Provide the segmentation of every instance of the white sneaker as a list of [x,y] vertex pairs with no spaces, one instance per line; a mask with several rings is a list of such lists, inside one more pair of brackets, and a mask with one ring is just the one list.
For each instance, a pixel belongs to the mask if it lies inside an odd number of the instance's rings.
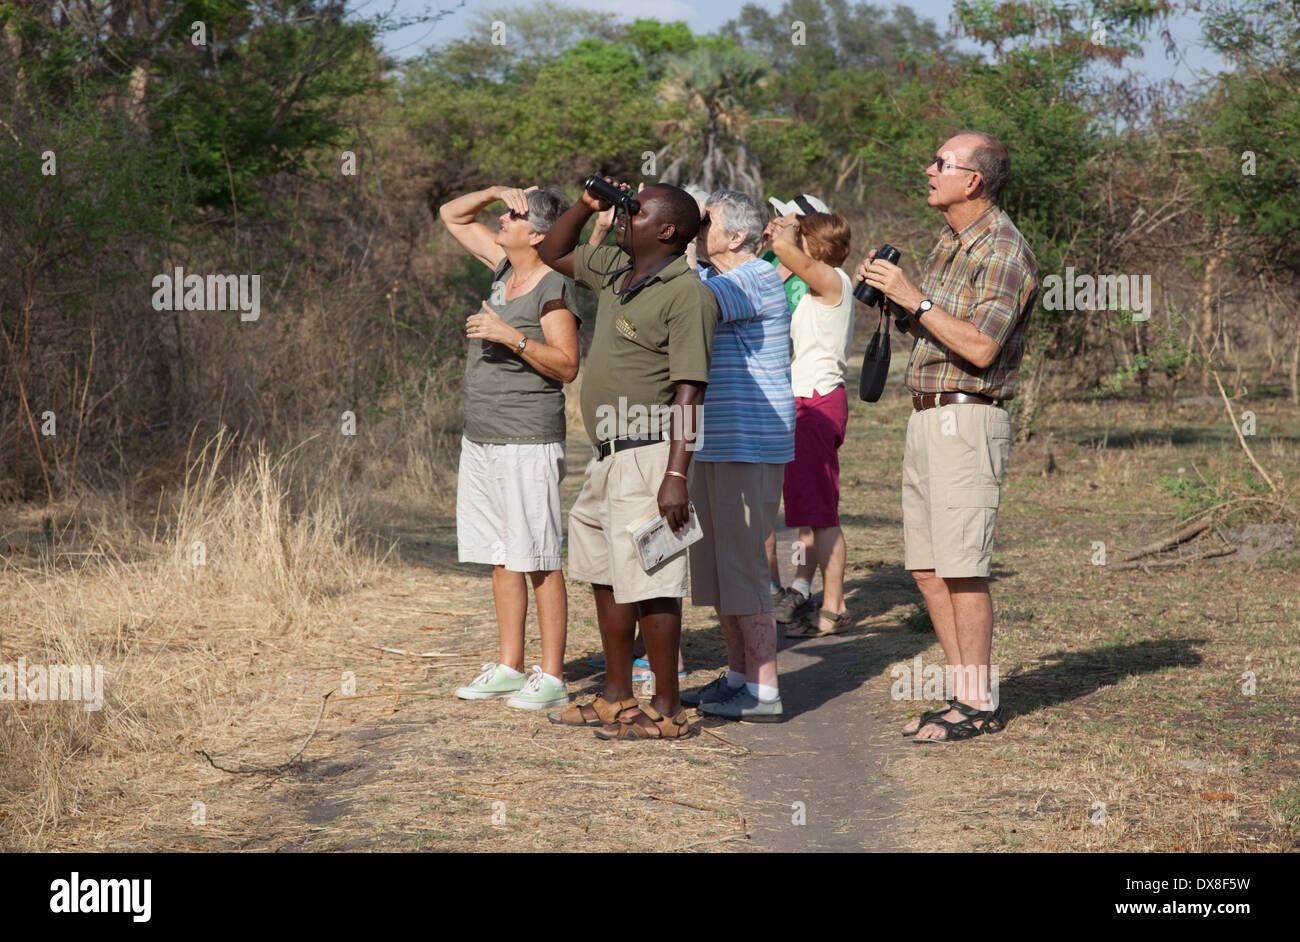
[[456,696],[462,699],[484,699],[509,697],[518,692],[525,682],[525,675],[521,674],[512,677],[507,674],[505,666],[493,663],[482,665],[481,672],[470,684],[457,689]]
[[531,669],[528,678],[519,691],[509,698],[506,705],[517,709],[534,710],[566,705],[570,699],[567,687],[562,681],[558,682],[542,672],[540,666],[534,665]]

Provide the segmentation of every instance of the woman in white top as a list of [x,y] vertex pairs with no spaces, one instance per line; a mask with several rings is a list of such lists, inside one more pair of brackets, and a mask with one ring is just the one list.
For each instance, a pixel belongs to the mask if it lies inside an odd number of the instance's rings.
[[[800,300],[792,315],[792,386],[796,401],[795,459],[786,466],[783,491],[786,525],[800,528],[800,540],[808,550],[790,588],[783,591],[775,606],[777,622],[787,623],[786,636],[816,636],[846,630],[853,622],[845,607],[843,588],[846,547],[838,519],[839,483],[838,450],[844,439],[849,411],[844,376],[853,333],[854,301],[849,277],[840,267],[849,253],[851,234],[847,221],[837,214],[811,213],[780,218],[772,222],[773,250],[783,265],[807,283],[810,292]],[[816,621],[790,625],[810,604],[811,581],[819,565],[823,574],[823,601]]]

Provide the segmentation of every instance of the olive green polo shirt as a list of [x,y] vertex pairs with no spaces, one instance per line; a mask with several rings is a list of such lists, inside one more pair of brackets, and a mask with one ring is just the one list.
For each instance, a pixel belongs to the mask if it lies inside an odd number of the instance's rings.
[[580,245],[573,253],[574,282],[598,294],[594,334],[582,379],[581,408],[586,431],[594,444],[622,437],[669,433],[668,410],[675,396],[675,384],[688,381],[703,383],[708,381],[711,345],[719,314],[716,300],[682,256],[675,257],[638,287],[622,291],[632,258],[616,246]]

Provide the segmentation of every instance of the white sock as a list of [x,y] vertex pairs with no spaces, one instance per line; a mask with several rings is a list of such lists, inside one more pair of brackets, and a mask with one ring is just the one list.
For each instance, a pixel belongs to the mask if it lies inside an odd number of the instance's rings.
[[521,672],[513,669],[501,663],[498,667],[504,672],[506,677],[513,678],[517,678],[525,675]]
[[805,579],[800,579],[796,578],[792,583],[791,588],[800,592],[806,598],[811,597],[811,580]]
[[779,580],[770,580],[770,591],[775,594],[780,591],[782,587],[780,584]]
[[752,682],[747,682],[746,685],[748,692],[761,702],[771,702],[779,699],[779,687],[764,685]]
[[727,686],[732,689],[736,689],[746,684],[746,679],[744,674],[729,668],[726,680]]
[[561,678],[544,673],[543,674],[544,677],[551,680],[555,683],[561,686],[564,686],[564,683]]

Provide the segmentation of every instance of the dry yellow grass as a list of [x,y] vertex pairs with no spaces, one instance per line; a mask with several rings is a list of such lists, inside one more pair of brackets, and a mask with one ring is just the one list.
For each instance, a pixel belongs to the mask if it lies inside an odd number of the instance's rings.
[[[497,630],[485,571],[456,564],[446,461],[410,471],[382,462],[358,480],[358,454],[306,446],[287,457],[233,448],[223,437],[198,450],[184,487],[154,510],[99,496],[58,510],[46,539],[42,509],[0,520],[0,663],[103,663],[105,708],[89,713],[73,702],[0,705],[0,847],[7,849],[335,850],[340,849],[530,850],[739,849],[756,805],[740,786],[764,764],[709,732],[679,744],[607,744],[497,703],[461,702],[452,693],[495,653]],[[953,747],[907,747],[887,765],[904,811],[890,826],[894,843],[920,850],[1293,850],[1299,803],[1294,689],[1300,681],[1296,547],[1254,563],[1126,573],[1089,565],[1092,540],[1107,540],[1112,556],[1168,528],[1179,504],[1157,481],[1179,469],[1226,481],[1241,463],[1211,414],[1162,420],[1137,406],[1060,406],[1049,418],[1057,471],[1043,474],[1045,439],[1015,450],[1001,518],[994,596],[999,618],[994,654],[1014,717],[1006,732]],[[855,406],[843,460],[851,606],[870,613],[845,668],[869,702],[889,710],[890,665],[919,650],[900,610],[878,605],[901,551],[896,486],[904,403]],[[585,659],[600,646],[587,587],[572,584],[567,678],[575,695],[594,693],[597,675]],[[1262,408],[1258,452],[1286,483],[1298,480],[1295,416]],[[688,606],[685,627],[692,686],[723,658],[712,614]],[[277,767],[303,747],[327,691],[335,691],[299,765],[280,773],[234,774],[213,768],[198,749],[230,768]],[[1245,669],[1258,675],[1258,694],[1240,694]],[[529,616],[528,664],[537,657],[535,621]],[[576,472],[564,482],[567,504],[582,482]],[[1105,802],[1106,825],[1092,824],[1097,802]],[[204,566],[194,566],[195,541],[204,545]],[[927,636],[926,663],[941,658]]]
[[[455,565],[453,530],[421,519],[447,509],[446,495],[424,495],[419,480],[397,477],[387,493],[365,495],[373,527],[402,546],[388,554],[358,535],[345,481],[316,466],[306,488],[292,458],[277,461],[257,449],[237,456],[223,435],[200,449],[170,512],[139,525],[82,507],[76,546],[61,537],[52,552],[41,544],[39,511],[4,523],[14,547],[0,573],[4,596],[0,662],[104,664],[106,698],[98,713],[71,703],[6,703],[0,728],[0,845],[8,849],[410,849],[672,848],[734,835],[742,827],[729,774],[739,752],[708,736],[660,749],[599,743],[588,730],[552,728],[541,716],[455,699],[452,692],[496,652],[495,620],[485,572]],[[599,649],[589,599],[573,587],[569,674],[574,692],[591,693],[585,650]],[[302,747],[327,691],[335,691],[300,763],[284,775],[223,773],[198,754],[203,749],[225,768],[278,767]],[[420,653],[435,649],[461,656],[445,659],[386,653],[382,647]],[[387,509],[404,503],[417,510],[398,520]],[[530,617],[528,656],[536,657],[536,628]]]

